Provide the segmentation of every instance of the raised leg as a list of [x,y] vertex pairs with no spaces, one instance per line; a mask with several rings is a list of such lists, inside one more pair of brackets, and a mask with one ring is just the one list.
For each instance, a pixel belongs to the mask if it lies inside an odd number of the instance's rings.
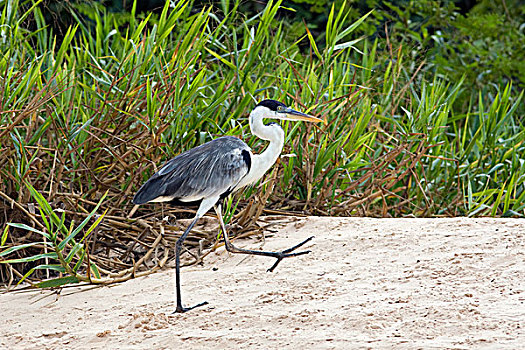
[[177,304],[176,309],[174,313],[182,313],[204,305],[208,304],[206,301],[188,308],[183,308],[181,300],[181,294],[180,271],[180,253],[182,248],[182,244],[193,227],[200,217],[201,216],[197,215],[180,238],[176,241],[176,300]]
[[259,251],[240,248],[236,247],[230,242],[229,237],[224,224],[221,211],[221,205],[217,203],[214,208],[218,217],[223,232],[225,243],[226,250],[232,253],[249,254],[254,255],[267,256],[272,257],[277,259],[276,262],[266,271],[271,272],[275,269],[282,259],[289,257],[293,257],[310,253],[310,250],[293,253],[292,252],[298,248],[302,246],[314,238],[314,236],[312,236],[300,243],[292,247],[287,249],[280,252],[275,252]]

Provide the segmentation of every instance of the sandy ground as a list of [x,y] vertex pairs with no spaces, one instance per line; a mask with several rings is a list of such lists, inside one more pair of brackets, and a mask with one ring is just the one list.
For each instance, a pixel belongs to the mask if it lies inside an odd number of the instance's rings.
[[[281,250],[313,235],[317,237],[307,245],[312,254],[284,260],[272,274],[264,271],[273,264],[273,259],[229,254],[222,249],[207,257],[203,265],[182,268],[183,302],[187,306],[208,300],[208,305],[183,314],[173,314],[174,270],[170,270],[108,287],[65,288],[59,297],[50,291],[0,294],[0,348],[5,349],[91,349],[181,349],[222,349],[226,348],[287,349],[417,348],[492,349],[516,349],[525,347],[525,219],[380,219],[358,218],[304,218],[281,227],[276,234],[266,238],[264,249]],[[236,241],[238,246],[258,248],[263,244],[254,240]]]

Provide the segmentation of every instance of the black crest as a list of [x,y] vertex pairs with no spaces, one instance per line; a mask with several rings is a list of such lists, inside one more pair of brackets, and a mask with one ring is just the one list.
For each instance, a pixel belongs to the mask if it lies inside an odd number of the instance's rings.
[[277,109],[279,106],[284,107],[286,107],[286,105],[279,101],[268,99],[266,99],[257,104],[257,106],[263,106],[268,108],[273,111],[277,111]]

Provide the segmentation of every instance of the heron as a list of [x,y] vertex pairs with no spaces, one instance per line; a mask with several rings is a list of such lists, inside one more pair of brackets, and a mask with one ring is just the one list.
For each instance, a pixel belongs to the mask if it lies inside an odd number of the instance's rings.
[[203,302],[191,307],[182,307],[180,272],[180,257],[182,244],[197,221],[213,207],[215,211],[223,234],[226,250],[232,253],[248,254],[272,257],[276,259],[274,265],[267,270],[272,272],[282,259],[306,254],[311,251],[293,252],[298,248],[310,241],[311,237],[292,247],[279,252],[262,251],[239,248],[231,244],[222,216],[222,202],[232,193],[259,180],[275,163],[284,146],[285,134],[282,128],[275,122],[264,124],[263,119],[274,119],[296,121],[323,122],[322,119],[297,111],[276,100],[266,99],[257,104],[249,116],[249,123],[252,134],[270,143],[261,154],[254,154],[246,143],[234,136],[225,136],[217,138],[180,154],[166,163],[162,168],[143,184],[133,198],[133,203],[138,205],[147,203],[164,202],[180,205],[199,205],[194,218],[176,243],[175,271],[176,279],[176,313],[182,313],[207,304]]

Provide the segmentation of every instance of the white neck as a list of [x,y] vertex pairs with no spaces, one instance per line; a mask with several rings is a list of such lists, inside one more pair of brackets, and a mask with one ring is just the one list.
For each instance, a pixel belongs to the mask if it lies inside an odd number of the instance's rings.
[[260,154],[253,154],[252,159],[251,167],[250,171],[237,187],[238,188],[242,187],[257,181],[259,179],[269,170],[276,161],[280,154],[283,148],[285,135],[283,130],[276,124],[270,125],[264,125],[263,118],[268,117],[274,117],[271,115],[264,115],[269,110],[265,108],[256,108],[251,113],[249,119],[250,127],[252,134],[262,139],[270,142],[265,151]]

